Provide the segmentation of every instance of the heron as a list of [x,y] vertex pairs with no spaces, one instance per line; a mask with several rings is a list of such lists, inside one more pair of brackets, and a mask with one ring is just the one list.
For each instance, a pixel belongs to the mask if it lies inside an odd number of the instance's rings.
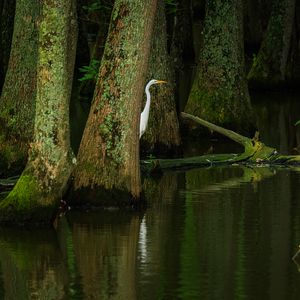
[[152,85],[157,84],[168,83],[165,81],[161,80],[151,79],[147,84],[145,88],[146,98],[146,103],[144,109],[141,114],[140,119],[140,132],[139,137],[140,139],[146,130],[148,122],[149,116],[150,107],[151,101],[151,97],[150,92],[149,90]]

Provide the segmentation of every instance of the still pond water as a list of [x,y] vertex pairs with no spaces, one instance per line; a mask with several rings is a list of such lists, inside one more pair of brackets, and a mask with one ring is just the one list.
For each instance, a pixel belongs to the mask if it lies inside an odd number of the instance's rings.
[[[158,178],[145,178],[143,182],[149,207],[144,211],[137,213],[108,210],[77,212],[71,210],[60,222],[56,230],[23,230],[0,228],[0,299],[119,299],[123,300],[150,299],[300,299],[300,257],[292,258],[297,253],[300,242],[300,169],[240,166],[205,168],[180,172],[169,172]],[[293,124],[300,116],[300,110],[292,99],[288,101],[275,102],[272,108],[267,110],[262,100],[256,106],[261,134],[265,142],[283,153],[297,153],[297,142],[300,136]],[[198,149],[189,149],[192,153]]]

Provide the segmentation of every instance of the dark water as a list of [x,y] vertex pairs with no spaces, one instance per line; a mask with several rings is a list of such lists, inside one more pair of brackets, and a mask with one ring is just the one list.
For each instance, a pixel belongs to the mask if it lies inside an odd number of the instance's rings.
[[300,243],[300,171],[287,169],[253,168],[237,166],[233,167],[191,170],[185,173],[174,173],[166,174],[159,179],[148,179],[144,180],[150,207],[143,213],[136,214],[118,211],[72,212],[62,219],[57,230],[39,230],[31,231],[8,229],[0,229],[0,298],[7,299],[300,299],[300,274],[296,264],[292,259]]
[[[23,230],[0,228],[0,299],[136,299],[300,299],[300,274],[297,263],[300,259],[300,255],[293,260],[300,244],[300,168],[283,168],[233,166],[204,168],[185,172],[167,173],[158,178],[145,178],[143,183],[149,205],[145,211],[137,213],[114,210],[105,210],[81,212],[72,211],[62,218],[56,230]],[[292,124],[297,120],[299,109],[294,106],[293,98],[289,103],[276,102],[269,110],[259,98],[255,110],[260,120],[260,127],[263,138],[268,144],[288,153],[297,152],[298,138],[297,129]]]

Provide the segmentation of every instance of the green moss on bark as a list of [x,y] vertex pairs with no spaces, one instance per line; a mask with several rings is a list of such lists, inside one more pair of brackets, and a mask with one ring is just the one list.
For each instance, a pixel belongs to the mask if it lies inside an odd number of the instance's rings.
[[254,122],[248,89],[244,69],[242,17],[242,6],[240,1],[236,0],[225,1],[217,0],[208,0],[206,4],[206,12],[203,36],[203,47],[200,54],[198,66],[195,78],[185,110],[187,112],[200,117],[217,124],[241,131],[249,131]]
[[46,195],[41,192],[41,188],[38,181],[31,175],[22,175],[14,188],[5,199],[0,202],[0,222],[5,223],[15,224],[30,223],[32,220],[35,223],[45,223],[49,224],[49,220],[53,217],[55,210],[56,205],[54,205],[52,199],[47,199],[47,195]]
[[26,151],[20,147],[16,147],[15,143],[12,143],[6,140],[6,139],[0,132],[0,154],[1,152],[0,161],[0,174],[11,175],[15,174],[22,171],[23,167],[26,163],[27,155],[25,155]]
[[[17,0],[14,23],[14,29],[8,68],[5,79],[1,96],[0,107],[0,133],[1,137],[0,154],[3,163],[5,158],[4,168],[20,163],[24,167],[26,161],[28,148],[33,136],[34,118],[34,107],[36,91],[37,42],[38,42],[38,32],[36,24],[39,12],[39,1],[33,0],[34,1]],[[13,151],[11,155],[7,155],[9,151]]]
[[75,56],[75,46],[76,32],[72,30],[76,8],[74,0],[63,1],[55,0],[50,1],[44,0],[40,2],[43,10],[39,22],[39,55],[37,71],[37,88],[34,139],[31,144],[27,166],[11,193],[0,204],[0,222],[13,224],[26,223],[32,224],[43,223],[50,225],[54,213],[58,203],[66,189],[69,177],[73,167],[73,154],[70,147],[69,132],[69,105]]
[[[126,195],[131,195],[135,198],[139,198],[141,191],[139,163],[139,142],[138,138],[139,118],[147,65],[150,49],[150,40],[156,8],[157,0],[138,1],[116,0],[114,6],[109,31],[100,68],[92,105],[79,150],[77,167],[74,176],[74,190],[89,189],[95,189],[106,190],[108,195],[116,190],[121,191]],[[102,200],[97,197],[98,202]]]

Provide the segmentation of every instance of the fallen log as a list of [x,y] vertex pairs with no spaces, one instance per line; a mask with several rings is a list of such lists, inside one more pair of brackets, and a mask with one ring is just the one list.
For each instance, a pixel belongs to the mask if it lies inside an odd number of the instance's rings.
[[238,143],[244,147],[244,152],[239,154],[217,154],[175,159],[154,159],[142,160],[141,163],[142,171],[147,172],[153,172],[167,170],[171,170],[200,167],[205,167],[215,165],[222,165],[226,164],[228,165],[240,163],[257,164],[282,165],[293,165],[300,166],[300,155],[282,155],[278,153],[276,149],[268,146],[259,140],[259,136],[258,131],[252,139],[241,135],[231,130],[226,129],[204,120],[198,117],[182,112],[181,118],[191,120],[208,128],[211,130],[219,133]]

